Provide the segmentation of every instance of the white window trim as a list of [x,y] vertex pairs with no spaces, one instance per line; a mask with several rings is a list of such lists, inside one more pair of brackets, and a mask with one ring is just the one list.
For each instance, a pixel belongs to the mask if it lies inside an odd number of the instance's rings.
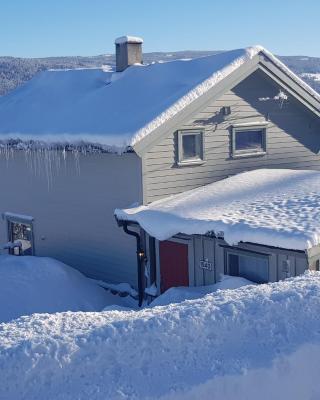
[[[232,127],[232,143],[231,154],[232,158],[255,157],[262,156],[267,154],[267,132],[268,122],[253,122],[255,123],[234,124]],[[252,150],[236,150],[235,146],[236,140],[236,136],[237,132],[246,131],[256,131],[260,129],[263,133],[263,142],[262,146],[263,150],[256,151]]]
[[[178,145],[177,154],[177,165],[179,166],[196,165],[200,165],[204,163],[205,162],[204,157],[204,130],[200,129],[196,129],[192,130],[179,130],[178,133],[177,147]],[[186,135],[200,135],[201,139],[200,151],[201,153],[200,158],[199,158],[192,160],[183,160],[182,155],[182,137]]]

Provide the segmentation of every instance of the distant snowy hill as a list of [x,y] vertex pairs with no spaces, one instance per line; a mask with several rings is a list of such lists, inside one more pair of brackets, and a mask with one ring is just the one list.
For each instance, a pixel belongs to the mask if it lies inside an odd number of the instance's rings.
[[[70,57],[28,58],[0,57],[0,95],[4,95],[31,78],[39,71],[50,69],[81,68],[99,67],[108,65],[112,67],[115,63],[115,58],[113,54],[100,55],[89,57]],[[280,56],[279,58],[291,69],[305,80],[311,86],[316,90],[320,92],[320,57],[294,56]],[[194,58],[218,53],[220,51],[180,51],[176,52],[160,52],[144,53],[143,57],[145,63],[149,63],[162,60],[166,61],[178,59]]]

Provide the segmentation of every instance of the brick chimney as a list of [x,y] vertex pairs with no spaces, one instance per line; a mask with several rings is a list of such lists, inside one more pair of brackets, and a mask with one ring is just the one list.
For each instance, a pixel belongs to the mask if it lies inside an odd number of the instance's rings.
[[127,36],[123,36],[115,39],[116,53],[116,71],[119,72],[123,71],[131,65],[136,64],[142,64],[142,45],[143,41],[140,37]]

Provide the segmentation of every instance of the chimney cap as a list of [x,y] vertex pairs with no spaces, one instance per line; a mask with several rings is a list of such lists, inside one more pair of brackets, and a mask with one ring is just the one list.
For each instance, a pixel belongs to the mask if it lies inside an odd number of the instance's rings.
[[123,36],[119,37],[115,40],[115,44],[119,44],[130,43],[142,44],[143,43],[143,39],[139,37],[131,36],[125,35],[127,36]]

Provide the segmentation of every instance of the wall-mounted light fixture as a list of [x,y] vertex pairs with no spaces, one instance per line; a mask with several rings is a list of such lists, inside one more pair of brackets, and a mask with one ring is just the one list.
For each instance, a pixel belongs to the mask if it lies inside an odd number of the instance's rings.
[[143,250],[139,250],[141,251],[138,251],[138,256],[141,258],[139,259],[143,259],[145,256],[145,254]]

